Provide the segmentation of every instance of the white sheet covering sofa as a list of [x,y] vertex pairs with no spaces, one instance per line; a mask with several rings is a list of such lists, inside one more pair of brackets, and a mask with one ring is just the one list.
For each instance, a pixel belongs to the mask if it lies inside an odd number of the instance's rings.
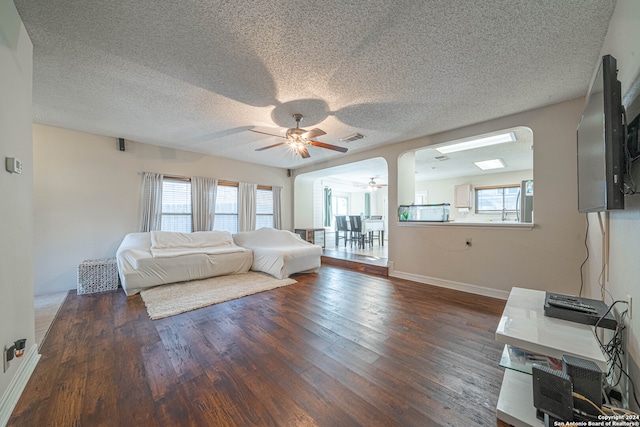
[[267,273],[279,279],[284,279],[295,273],[308,272],[317,272],[321,264],[322,247],[305,241],[298,235],[286,230],[278,230],[271,228],[261,228],[255,231],[237,233],[232,236],[237,245],[253,251],[253,263],[250,270]]
[[253,254],[251,250],[235,244],[230,233],[223,231],[213,231],[189,233],[180,233],[157,231],[152,232],[130,233],[123,240],[116,253],[119,274],[124,291],[128,295],[134,295],[142,290],[163,284],[201,279],[217,276],[249,272],[253,262]]

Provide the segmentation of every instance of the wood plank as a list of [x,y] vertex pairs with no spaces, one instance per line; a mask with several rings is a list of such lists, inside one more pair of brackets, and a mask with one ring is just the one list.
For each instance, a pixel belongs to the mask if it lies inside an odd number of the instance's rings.
[[368,274],[383,276],[385,277],[388,276],[388,267],[385,266],[381,266],[343,259],[336,258],[327,256],[322,256],[321,261],[322,265],[345,268],[350,270]]
[[408,281],[323,265],[318,273],[295,275],[299,283],[155,321],[149,319],[140,296],[126,297],[121,290],[80,296],[72,291],[61,308],[41,349],[42,356],[7,425],[101,425],[332,426],[496,425],[495,410],[503,373],[498,366],[502,346],[494,341],[494,333],[505,302]]

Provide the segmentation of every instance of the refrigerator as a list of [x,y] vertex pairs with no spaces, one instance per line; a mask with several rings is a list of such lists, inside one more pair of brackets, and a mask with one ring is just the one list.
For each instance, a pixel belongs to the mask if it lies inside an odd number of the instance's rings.
[[519,218],[521,223],[533,223],[533,180],[526,180],[521,182],[520,197],[520,214]]

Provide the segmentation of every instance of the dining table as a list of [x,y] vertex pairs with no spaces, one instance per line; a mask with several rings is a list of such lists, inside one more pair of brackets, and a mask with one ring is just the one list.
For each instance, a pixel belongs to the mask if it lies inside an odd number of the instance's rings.
[[373,232],[380,231],[380,243],[382,247],[384,244],[384,233],[385,229],[384,224],[384,220],[380,219],[366,219],[362,221],[362,234],[364,235],[369,234],[368,242],[372,242]]

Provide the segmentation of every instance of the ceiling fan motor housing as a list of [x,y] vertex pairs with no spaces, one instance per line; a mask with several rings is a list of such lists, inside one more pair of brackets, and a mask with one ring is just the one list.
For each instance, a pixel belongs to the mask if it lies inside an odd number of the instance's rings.
[[285,138],[295,140],[303,138],[302,137],[302,133],[303,134],[307,132],[303,129],[297,128],[292,128],[287,130]]

